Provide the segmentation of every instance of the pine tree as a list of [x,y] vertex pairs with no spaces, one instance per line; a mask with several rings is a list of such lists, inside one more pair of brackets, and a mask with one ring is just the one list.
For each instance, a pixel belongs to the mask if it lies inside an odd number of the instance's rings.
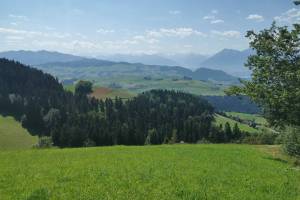
[[232,130],[230,125],[227,121],[225,124],[224,130],[226,141],[229,142],[232,140]]

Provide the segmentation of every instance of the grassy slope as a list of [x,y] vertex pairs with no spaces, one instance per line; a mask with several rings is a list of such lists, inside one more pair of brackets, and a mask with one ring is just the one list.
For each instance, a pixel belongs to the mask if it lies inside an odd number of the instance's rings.
[[7,149],[26,149],[30,148],[35,144],[37,143],[37,137],[32,136],[23,128],[22,127],[19,122],[15,121],[12,117],[4,117],[0,115],[0,150]]
[[192,199],[225,200],[229,199],[236,200],[244,199],[255,200],[295,200],[300,199],[300,171],[286,163],[276,160],[270,155],[257,149],[253,146],[241,145],[165,145],[161,146],[133,147],[118,146],[114,147],[40,150],[16,151],[0,151],[0,183],[0,195],[4,200],[33,199],[61,199],[65,200],[82,199],[173,199]]
[[[226,86],[216,84],[211,82],[207,82],[194,80],[178,80],[174,81],[171,77],[161,79],[157,78],[153,78],[152,80],[146,80],[142,77],[132,76],[119,76],[115,77],[96,79],[92,79],[94,83],[94,90],[101,88],[109,88],[110,92],[106,94],[102,94],[96,91],[93,95],[101,99],[109,97],[109,98],[113,98],[117,96],[124,98],[130,98],[136,95],[145,91],[148,91],[152,89],[161,89],[176,90],[185,92],[197,95],[215,95],[220,96],[224,95],[224,90]],[[75,88],[74,85],[68,85],[64,86],[66,90],[74,92]],[[115,83],[123,88],[120,89],[113,89],[108,87],[113,83]]]
[[135,94],[139,93],[153,89],[169,89],[178,90],[198,95],[224,95],[224,90],[225,86],[217,85],[213,83],[193,80],[182,80],[174,81],[170,78],[165,78],[161,80],[159,79],[146,80],[142,77],[128,77],[126,76],[124,77],[106,78],[108,79],[102,78],[96,81],[96,85],[101,86],[108,87],[112,83],[116,83],[122,86],[123,89]]
[[248,120],[255,120],[255,122],[260,124],[262,125],[266,125],[267,123],[266,119],[260,115],[254,114],[239,113],[237,112],[227,112],[226,114],[230,116],[235,116],[241,118],[239,119]]
[[237,123],[239,127],[242,131],[246,131],[252,133],[257,133],[258,131],[258,130],[251,127],[245,124],[243,124],[229,118],[227,118],[223,116],[216,114],[215,118],[216,120],[216,122],[215,122],[217,125],[222,124],[224,125],[227,121],[229,123],[232,128],[236,123]]

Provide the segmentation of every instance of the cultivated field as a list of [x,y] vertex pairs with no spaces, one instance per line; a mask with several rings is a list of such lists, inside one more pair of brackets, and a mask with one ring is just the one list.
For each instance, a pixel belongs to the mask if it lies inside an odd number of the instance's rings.
[[129,147],[122,146],[90,148],[8,151],[0,151],[0,197],[4,200],[39,199],[37,200],[54,199],[69,200],[80,199],[85,200],[102,199],[199,199],[224,200],[228,199],[245,200],[295,200],[300,199],[300,170],[279,159],[276,159],[256,146],[240,145],[163,145],[161,146]]
[[102,87],[96,87],[91,95],[96,98],[99,99],[111,98],[114,99],[116,97],[126,98],[130,98],[134,96],[135,95],[126,90],[120,89],[114,89]]
[[161,89],[176,90],[185,92],[198,95],[224,95],[224,90],[226,86],[215,83],[193,80],[187,80],[167,78],[166,77],[162,78],[154,78],[150,80],[146,80],[142,77],[126,76],[121,77],[117,77],[103,78],[96,80],[95,86],[99,86],[110,87],[111,83],[116,83],[121,86],[124,91],[128,90],[127,91],[133,94],[136,94],[154,89]]

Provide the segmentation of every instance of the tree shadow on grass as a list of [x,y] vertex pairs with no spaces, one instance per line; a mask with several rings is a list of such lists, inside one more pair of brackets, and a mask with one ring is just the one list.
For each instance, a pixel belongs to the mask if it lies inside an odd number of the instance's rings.
[[265,159],[279,162],[287,164],[285,163],[288,163],[288,161],[278,157],[273,157],[267,156],[269,157],[262,157]]
[[34,190],[26,200],[48,200],[50,199],[50,195],[48,190],[45,188],[42,188]]

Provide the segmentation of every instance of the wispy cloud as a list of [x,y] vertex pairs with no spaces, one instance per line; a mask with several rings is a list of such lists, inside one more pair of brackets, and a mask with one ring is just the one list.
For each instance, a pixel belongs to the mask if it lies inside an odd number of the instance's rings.
[[111,29],[105,29],[101,28],[99,29],[95,32],[102,34],[108,34],[115,33],[115,30]]
[[255,14],[251,14],[245,19],[249,20],[253,20],[259,22],[260,22],[264,21],[264,17],[261,15]]
[[192,28],[180,27],[182,28],[171,28],[173,29],[162,28],[158,30],[147,31],[147,36],[154,37],[178,37],[183,38],[191,36],[199,36],[204,37],[207,35],[202,32],[197,30],[196,30]]
[[216,17],[212,15],[207,15],[202,18],[205,20],[214,20]]
[[210,12],[213,14],[218,14],[220,12],[216,9],[214,9]]
[[219,18],[216,16],[219,12],[219,11],[215,9],[216,10],[212,10],[210,14],[203,17],[203,21],[204,20],[210,21],[211,24],[215,24],[224,23],[224,20]]
[[159,40],[155,38],[150,38],[146,36],[140,35],[136,35],[138,36],[134,36],[133,39],[134,40],[140,42],[144,42],[150,44],[160,43],[159,42]]
[[239,31],[232,30],[226,31],[220,31],[215,30],[211,31],[212,35],[221,36],[221,37],[230,38],[239,38],[241,34]]
[[27,16],[21,15],[9,14],[9,17],[15,19],[24,21],[28,21],[29,20]]
[[49,31],[51,31],[55,30],[55,28],[48,26],[44,26],[45,29]]
[[50,32],[32,31],[26,30],[16,29],[1,27],[0,28],[0,33],[8,35],[20,35],[24,37],[30,37],[28,38],[39,37],[50,37],[55,38],[62,39],[66,38],[71,37],[71,34],[67,33],[54,32]]
[[214,20],[213,20],[209,23],[214,24],[224,23],[224,20],[218,19]]
[[296,23],[300,21],[300,10],[295,8],[293,8],[281,14],[280,16],[277,16],[273,19],[276,21],[281,23],[284,22],[289,23],[291,24]]
[[181,11],[179,10],[170,10],[169,13],[171,15],[180,15],[181,13]]
[[5,36],[6,40],[21,40],[26,39],[24,37],[20,36],[6,36],[6,38]]

